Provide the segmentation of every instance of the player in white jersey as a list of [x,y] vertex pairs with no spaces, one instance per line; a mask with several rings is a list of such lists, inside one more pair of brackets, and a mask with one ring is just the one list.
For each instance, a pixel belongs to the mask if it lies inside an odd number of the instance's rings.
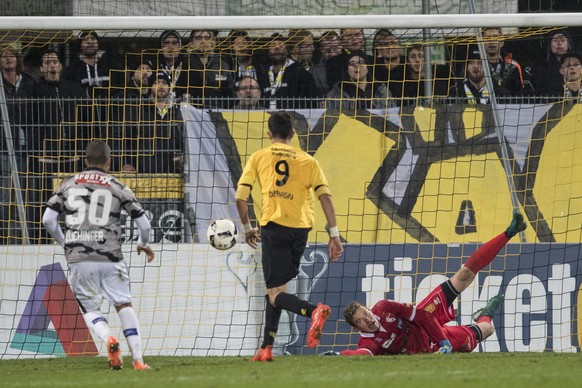
[[[111,369],[121,369],[123,364],[119,342],[112,334],[106,319],[99,310],[104,296],[115,306],[129,347],[133,358],[133,368],[137,370],[151,369],[143,360],[138,318],[131,301],[129,273],[122,254],[120,238],[121,232],[120,217],[122,208],[133,218],[139,230],[139,238],[137,244],[137,253],[145,252],[148,263],[154,259],[154,251],[147,245],[151,228],[149,221],[143,209],[131,189],[108,174],[111,160],[110,149],[107,144],[101,141],[93,141],[86,148],[85,170],[63,181],[49,200],[43,218],[43,223],[48,231],[64,249],[71,275],[71,287],[79,303],[87,323],[98,337],[107,342],[108,356]],[[65,234],[59,226],[57,220],[61,213],[65,214]]]

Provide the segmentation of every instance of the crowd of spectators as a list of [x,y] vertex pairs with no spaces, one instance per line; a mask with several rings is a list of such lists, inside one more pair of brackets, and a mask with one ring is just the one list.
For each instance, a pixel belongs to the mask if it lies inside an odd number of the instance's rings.
[[[162,32],[153,48],[117,55],[117,51],[107,51],[101,37],[94,31],[82,31],[77,38],[77,50],[65,67],[62,47],[50,45],[43,49],[33,76],[24,71],[21,52],[16,44],[0,45],[0,67],[4,92],[7,102],[14,160],[10,156],[4,129],[0,148],[0,231],[6,229],[5,221],[19,218],[8,204],[14,202],[11,174],[14,170],[55,174],[78,171],[82,166],[78,153],[90,139],[110,139],[115,156],[113,170],[142,173],[181,173],[183,165],[182,118],[177,103],[183,101],[199,107],[230,109],[286,109],[323,108],[335,111],[353,112],[364,109],[383,109],[417,103],[418,98],[458,98],[469,104],[488,104],[493,90],[497,97],[545,97],[566,98],[574,102],[581,101],[582,56],[575,49],[573,40],[567,29],[555,29],[541,39],[545,54],[538,58],[512,54],[500,28],[482,29],[486,61],[482,61],[477,45],[462,40],[447,46],[447,60],[439,64],[426,59],[423,42],[404,42],[389,29],[378,29],[368,43],[363,29],[328,30],[315,36],[311,31],[300,29],[254,38],[247,31],[235,30],[222,34],[216,30],[192,30],[187,38],[172,29]],[[23,173],[20,184],[25,190],[27,203],[42,203],[53,183]],[[487,84],[484,64],[488,64],[492,82]],[[29,218],[37,219],[37,214],[28,214]]]
[[[251,37],[247,31],[235,30],[221,35],[219,30],[192,30],[187,38],[173,30],[164,31],[159,37],[159,45],[137,52],[128,52],[120,57],[104,49],[101,39],[95,31],[82,31],[78,36],[78,50],[63,68],[59,47],[49,46],[41,55],[51,53],[53,64],[40,62],[40,69],[33,69],[37,79],[23,72],[19,50],[13,44],[0,47],[4,90],[7,98],[53,97],[79,97],[79,88],[87,99],[137,99],[143,102],[150,100],[150,77],[157,72],[164,72],[170,81],[169,99],[175,102],[185,100],[199,106],[228,108],[240,105],[236,100],[241,79],[248,77],[255,79],[259,86],[261,107],[280,108],[324,107],[326,97],[348,94],[351,98],[355,81],[363,98],[387,98],[392,100],[387,106],[401,106],[403,99],[422,97],[443,97],[463,95],[459,89],[464,80],[469,80],[468,64],[476,59],[476,46],[461,40],[447,45],[447,59],[438,63],[425,59],[425,45],[420,41],[404,42],[389,29],[379,29],[368,43],[363,29],[328,30],[316,36],[309,30],[294,29],[285,34],[276,33],[269,36]],[[543,38],[546,54],[541,58],[518,57],[508,49],[501,28],[484,28],[482,32],[486,56],[493,83],[509,96],[546,96],[563,97],[566,89],[561,59],[565,53],[575,51],[572,38],[566,29],[556,29]],[[347,64],[355,52],[362,63],[357,82]],[[374,92],[385,87],[387,96]],[[64,83],[57,88],[49,87],[54,82]],[[372,101],[361,106],[375,106]],[[310,98],[312,103],[300,102]],[[352,91],[344,91],[344,85]],[[233,99],[229,104],[224,99]]]

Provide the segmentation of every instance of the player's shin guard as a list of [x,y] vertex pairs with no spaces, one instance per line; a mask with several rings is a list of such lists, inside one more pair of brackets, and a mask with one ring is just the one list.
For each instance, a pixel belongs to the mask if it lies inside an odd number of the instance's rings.
[[277,308],[283,309],[297,314],[306,317],[310,317],[317,306],[312,304],[307,301],[301,299],[294,295],[282,292],[277,295],[275,299],[275,304]]
[[108,338],[112,335],[106,319],[99,311],[95,311],[91,312],[86,312],[83,316],[87,325],[92,329],[96,336],[105,342],[107,342]]
[[480,342],[484,341],[483,340],[483,335],[482,331],[478,325],[474,324],[471,324],[467,326],[469,329],[475,333],[477,341]]
[[263,350],[266,346],[274,344],[275,337],[278,330],[278,326],[282,310],[282,309],[274,307],[270,302],[268,295],[265,295],[266,304],[265,317],[265,321],[264,338],[261,347]]
[[133,307],[125,307],[118,311],[118,315],[122,326],[124,336],[125,336],[132,355],[133,361],[137,360],[142,361],[142,343],[139,328],[139,324],[137,316]]
[[480,247],[472,254],[464,265],[467,269],[476,274],[493,261],[497,254],[507,243],[509,239],[505,233],[502,233],[490,240]]

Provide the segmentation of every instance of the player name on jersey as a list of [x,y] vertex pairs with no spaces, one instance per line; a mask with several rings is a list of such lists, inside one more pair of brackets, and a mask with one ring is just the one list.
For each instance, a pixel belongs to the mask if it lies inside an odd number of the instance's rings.
[[104,231],[100,230],[94,231],[87,231],[67,230],[65,234],[65,243],[88,242],[94,241],[97,242],[102,242],[105,240],[104,235]]
[[269,193],[269,197],[276,197],[280,198],[293,200],[293,194],[288,192],[277,190],[270,190]]
[[285,148],[273,146],[271,148],[271,152],[273,156],[284,157],[284,158],[295,159],[297,158],[296,154],[297,154],[296,150]]

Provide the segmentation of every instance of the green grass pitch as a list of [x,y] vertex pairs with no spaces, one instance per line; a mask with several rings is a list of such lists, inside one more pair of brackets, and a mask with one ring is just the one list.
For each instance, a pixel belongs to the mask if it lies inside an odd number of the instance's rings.
[[157,388],[184,387],[279,387],[308,388],[333,387],[460,387],[515,388],[552,387],[565,388],[582,386],[582,354],[532,353],[476,353],[470,354],[363,357],[303,356],[280,356],[270,363],[253,363],[249,357],[146,357],[146,361],[153,367],[150,371],[133,371],[129,363],[121,371],[112,371],[108,369],[106,357],[92,357],[7,360],[0,361],[0,387],[153,387]]

